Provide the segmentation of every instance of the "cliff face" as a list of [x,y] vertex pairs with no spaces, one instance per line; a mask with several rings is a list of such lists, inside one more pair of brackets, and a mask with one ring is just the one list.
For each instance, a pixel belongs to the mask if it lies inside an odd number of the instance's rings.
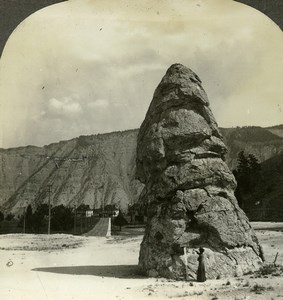
[[[52,184],[51,193],[51,201],[53,205],[63,204],[70,205],[85,203],[97,208],[115,202],[125,210],[129,204],[136,202],[143,186],[139,181],[135,180],[136,143],[138,130],[130,130],[123,132],[117,132],[92,136],[84,136],[67,141],[57,143],[42,147],[29,146],[25,147],[8,149],[0,149],[0,210],[7,212],[11,211],[17,214],[22,214],[24,206],[30,203],[35,207],[40,203],[46,203],[48,199],[48,184]],[[235,167],[238,152],[244,150],[255,155],[261,162],[266,161],[267,165],[270,158],[278,156],[283,150],[282,125],[269,128],[256,127],[221,129],[225,143],[228,147],[228,153],[226,157],[226,161],[231,170]]]
[[51,184],[51,199],[52,205],[62,204],[67,205],[72,205],[84,203],[96,208],[112,203],[117,203],[123,210],[127,209],[127,205],[136,201],[141,189],[141,184],[134,180],[136,143],[137,130],[121,132],[92,136],[83,136],[72,140],[49,145],[41,148],[31,146],[0,151],[0,159],[1,163],[0,176],[1,204],[2,210],[20,214],[25,206],[30,203],[35,207],[40,203],[46,203],[48,199],[48,185]]

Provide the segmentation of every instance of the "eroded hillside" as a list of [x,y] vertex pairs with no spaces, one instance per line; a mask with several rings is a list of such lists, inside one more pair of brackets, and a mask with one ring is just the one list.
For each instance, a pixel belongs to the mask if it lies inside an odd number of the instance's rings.
[[[22,214],[24,207],[31,203],[34,208],[40,203],[48,203],[48,185],[51,184],[51,191],[50,195],[52,204],[57,205],[61,204],[74,206],[84,203],[96,208],[109,204],[117,203],[123,210],[127,209],[128,205],[136,202],[142,189],[142,184],[135,179],[136,141],[138,129],[121,132],[86,136],[41,147],[29,146],[25,147],[0,150],[0,160],[1,164],[0,171],[0,203],[2,211]],[[270,128],[252,127],[221,129],[226,144],[229,150],[226,159],[228,164],[231,169],[235,168],[238,154],[241,150],[254,154],[261,162],[266,161],[265,166],[271,158],[280,155],[283,151],[282,125]],[[282,194],[276,190],[273,196],[275,203],[280,203],[276,196]],[[276,164],[268,169],[270,174]],[[277,186],[277,190],[281,187]]]
[[5,150],[0,150],[0,158],[1,164],[0,175],[1,205],[3,210],[19,214],[29,202],[35,207],[40,203],[48,201],[48,185],[51,185],[51,201],[53,205],[63,204],[70,205],[85,203],[96,208],[112,203],[117,203],[123,210],[127,209],[127,205],[136,201],[142,185],[134,179],[137,129],[128,131],[91,136],[82,136],[78,138],[42,147],[34,147],[30,146]]

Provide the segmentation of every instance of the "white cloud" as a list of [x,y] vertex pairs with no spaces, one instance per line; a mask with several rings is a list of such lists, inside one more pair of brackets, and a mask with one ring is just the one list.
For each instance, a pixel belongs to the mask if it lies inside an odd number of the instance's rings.
[[61,99],[50,98],[48,102],[48,107],[49,113],[61,115],[69,115],[73,116],[82,113],[82,109],[80,103],[74,101],[72,98],[68,97],[65,97]]

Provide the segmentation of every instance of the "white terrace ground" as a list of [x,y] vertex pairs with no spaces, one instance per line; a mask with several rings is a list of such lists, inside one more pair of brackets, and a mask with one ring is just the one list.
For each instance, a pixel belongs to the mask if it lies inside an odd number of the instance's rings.
[[[145,278],[138,274],[136,266],[138,262],[139,247],[143,235],[137,235],[106,238],[102,237],[82,237],[67,235],[32,235],[14,234],[0,236],[0,299],[9,300],[20,300],[48,299],[52,300],[79,299],[135,300],[142,299],[231,299],[235,300],[248,299],[266,300],[271,299],[283,299],[283,276],[268,276],[264,278],[256,278],[252,274],[234,278],[224,278],[208,281],[204,283],[171,281],[161,278]],[[267,262],[272,263],[278,251],[277,263],[283,265],[283,223],[253,223],[260,241],[263,246]]]

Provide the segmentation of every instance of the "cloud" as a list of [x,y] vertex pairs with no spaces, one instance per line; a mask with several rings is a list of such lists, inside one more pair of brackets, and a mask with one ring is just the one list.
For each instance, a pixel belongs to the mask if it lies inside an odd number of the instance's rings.
[[68,97],[65,97],[61,99],[50,98],[48,102],[47,109],[48,110],[47,114],[52,115],[61,115],[71,117],[81,114],[82,112],[81,104],[77,102],[75,102],[72,98]]
[[[249,122],[259,126],[268,122],[280,123],[281,113],[274,113],[276,105],[282,103],[282,94],[283,88],[281,82],[283,66],[282,56],[283,48],[282,33],[268,18],[244,5],[229,0],[185,1],[140,1],[113,2],[80,0],[72,0],[48,7],[31,16],[16,30],[9,40],[1,58],[0,75],[1,121],[3,125],[2,147],[24,144],[35,144],[40,145],[85,134],[93,134],[139,127],[149,106],[154,90],[170,65],[179,62],[189,67],[199,75],[207,92],[218,123],[222,126],[245,125]],[[249,107],[250,115],[245,114]],[[270,117],[264,118],[265,112]]]

